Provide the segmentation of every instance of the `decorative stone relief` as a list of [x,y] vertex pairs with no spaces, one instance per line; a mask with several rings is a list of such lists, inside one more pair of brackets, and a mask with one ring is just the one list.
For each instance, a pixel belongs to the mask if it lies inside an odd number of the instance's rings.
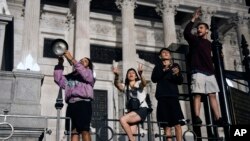
[[91,34],[95,34],[114,38],[121,37],[121,27],[116,27],[118,26],[111,22],[102,21],[92,20],[91,19],[90,28]]
[[216,12],[216,8],[214,7],[204,7],[203,5],[202,10],[202,21],[204,22],[208,22],[206,23],[210,24],[211,18]]
[[149,45],[151,43],[155,44],[155,42],[158,42],[163,43],[164,38],[163,36],[163,32],[162,32],[159,30],[154,30],[150,28],[142,27],[136,27],[136,41],[138,41],[143,44]]
[[137,7],[136,2],[136,0],[116,0],[116,2],[115,2],[119,10],[120,9],[123,7],[132,7],[136,8]]
[[23,12],[23,7],[15,7],[11,9],[12,14],[14,17],[21,18],[19,17],[23,18],[24,17]]
[[176,9],[178,5],[177,3],[173,3],[172,0],[163,0],[157,4],[156,11],[161,17],[163,13],[171,13],[175,15],[177,13],[176,10]]
[[45,13],[42,15],[42,19],[41,24],[43,27],[48,27],[61,28],[65,28],[69,25],[67,24],[66,23],[67,19],[65,15],[65,17],[52,14]]
[[72,11],[68,11],[66,18],[67,18],[66,22],[65,22],[67,25],[69,31],[72,27],[70,26],[73,25],[75,22],[75,16],[70,12]]
[[164,37],[162,32],[156,32],[151,34],[154,38],[156,42],[160,42],[163,43],[164,41]]
[[249,21],[250,21],[250,15],[249,14],[241,13],[243,12],[238,12],[236,16],[232,18],[234,19],[233,20],[236,24],[245,25],[247,26]]
[[98,23],[98,24],[95,25],[96,32],[100,34],[109,34],[110,30],[111,32],[111,27],[110,27],[107,25],[102,25]]
[[143,28],[136,28],[136,32],[137,40],[140,41],[147,41],[147,30],[146,30]]

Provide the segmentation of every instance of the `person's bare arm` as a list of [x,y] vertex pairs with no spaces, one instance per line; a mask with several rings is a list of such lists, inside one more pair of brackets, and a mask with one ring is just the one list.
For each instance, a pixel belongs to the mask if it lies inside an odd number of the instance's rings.
[[115,87],[120,91],[123,91],[124,90],[124,86],[123,83],[120,82],[119,77],[119,72],[117,67],[113,67],[113,72],[115,76],[114,79],[114,83]]
[[69,51],[66,50],[64,54],[65,58],[68,60],[71,65],[75,65],[77,62],[74,58]]
[[196,22],[194,21],[199,18],[201,15],[201,7],[197,8],[199,9],[196,9],[191,20],[192,22]]
[[147,83],[143,75],[142,76],[143,71],[142,64],[138,64],[138,73],[141,79],[141,82],[140,87],[144,88],[145,87]]

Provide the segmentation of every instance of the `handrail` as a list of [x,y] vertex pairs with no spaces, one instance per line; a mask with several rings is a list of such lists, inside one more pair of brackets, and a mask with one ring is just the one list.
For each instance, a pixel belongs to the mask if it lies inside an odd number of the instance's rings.
[[246,87],[248,87],[248,85],[238,81],[233,79],[227,78],[228,79],[235,82],[236,83],[240,84]]
[[[7,118],[9,117],[22,118],[32,118],[45,119],[46,121],[46,127],[45,125],[43,133],[46,134],[51,134],[51,130],[47,130],[48,123],[47,120],[52,119],[58,119],[58,117],[48,116],[40,116],[24,115],[14,115],[0,114],[0,117],[4,117],[4,121],[2,122],[0,122],[0,125],[6,125],[10,127],[11,131],[10,135],[9,135],[6,137],[0,137],[0,140],[4,140],[3,141],[8,139],[12,137],[13,136],[15,132],[15,128],[14,127],[11,123],[7,122]],[[69,120],[71,120],[71,118],[67,117],[60,117],[60,119]],[[71,132],[71,122],[69,122],[70,124],[70,131],[68,132]],[[72,133],[68,134],[71,135],[71,134]]]
[[[107,125],[109,124],[103,124],[105,125],[98,129],[98,131],[96,133],[99,139],[103,141],[104,141],[101,135],[103,130],[104,132],[105,130],[110,131],[110,136],[107,140],[107,141],[111,141],[115,135],[127,135],[127,134],[123,132],[124,133],[118,133],[114,132],[112,128],[109,126]],[[119,122],[119,119],[108,119],[104,117],[105,118],[96,119],[98,120],[107,122],[111,121],[112,122]],[[137,134],[133,134],[134,136],[138,136],[138,141],[140,141],[140,137],[143,137],[144,135],[144,133],[140,133],[140,129],[138,126],[138,132]],[[139,126],[140,123],[136,124]]]
[[[188,134],[186,133],[190,133],[193,134],[194,140],[195,141],[196,141],[201,138],[208,139],[221,140],[221,141],[225,138],[221,137],[201,137],[197,136],[197,135],[191,128],[191,126],[203,126],[214,127],[218,127],[217,125],[209,124],[208,125],[204,124],[198,125],[200,124],[192,124],[189,119],[184,120],[185,124],[182,124],[188,127],[187,130],[184,131],[182,136],[184,141],[187,141],[187,138]],[[111,141],[115,135],[126,135],[126,133],[115,133],[113,130],[113,128],[107,125],[105,125],[98,129],[97,133],[96,133],[100,140],[103,140],[101,136],[101,132],[106,130],[110,131],[111,135],[110,136],[107,140],[107,141]],[[174,135],[170,136],[162,135],[159,126],[159,133],[154,134],[155,139],[156,138],[160,137],[175,138],[176,136]],[[99,119],[101,120],[105,120],[106,122],[111,121],[111,122],[115,122],[120,121],[117,119]],[[151,124],[154,124],[165,123],[165,122],[150,121]],[[143,137],[144,135],[144,133],[140,133],[140,131],[138,134],[134,134],[134,136],[139,136]],[[163,139],[159,138],[160,141]],[[226,125],[224,126],[228,126],[230,125]]]
[[6,137],[0,137],[0,140],[6,140],[13,136],[14,132],[14,126],[13,128],[12,124],[9,123],[5,121],[4,122],[0,122],[0,126],[3,125],[7,125],[11,128],[11,132],[10,135],[9,135]]

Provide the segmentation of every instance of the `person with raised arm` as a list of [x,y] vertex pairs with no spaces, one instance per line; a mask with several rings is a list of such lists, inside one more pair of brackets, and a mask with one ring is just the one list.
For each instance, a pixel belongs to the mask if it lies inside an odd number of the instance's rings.
[[221,115],[219,109],[219,105],[217,101],[216,94],[217,93],[219,92],[219,88],[215,76],[215,72],[213,64],[212,51],[212,45],[210,41],[208,39],[209,28],[208,24],[203,22],[199,22],[196,27],[197,31],[197,35],[192,34],[192,29],[196,20],[201,16],[201,7],[195,11],[191,20],[186,26],[184,30],[184,37],[188,43],[190,49],[189,54],[190,52],[191,76],[192,80],[191,81],[191,90],[194,95],[194,111],[195,113],[194,124],[202,124],[202,121],[200,117],[201,99],[201,95],[207,94],[209,98],[211,107],[215,117],[215,124],[219,125],[223,125],[224,123],[221,117]]
[[148,110],[148,106],[146,100],[146,90],[145,92],[146,81],[142,74],[143,72],[142,66],[140,63],[138,67],[138,72],[133,68],[128,69],[126,74],[125,83],[120,82],[119,77],[119,71],[117,67],[113,67],[113,72],[115,76],[114,79],[114,84],[117,89],[125,94],[127,98],[126,107],[128,111],[124,115],[120,117],[120,123],[122,127],[126,133],[130,141],[136,141],[135,137],[134,136],[137,132],[137,124],[143,122],[149,113]]
[[[64,69],[63,64],[64,60],[62,56],[58,58],[58,63],[55,67],[54,72],[54,80],[59,87],[65,89],[65,100],[68,105],[66,112],[66,116],[71,118],[72,131],[71,141],[80,141],[80,135],[82,135],[82,141],[91,141],[90,130],[90,124],[92,116],[92,100],[94,99],[93,90],[95,79],[93,73],[93,65],[90,59],[86,57],[82,58],[80,61],[76,61],[72,56],[69,51],[65,51],[64,56],[73,66],[74,68],[73,72],[63,76],[63,71]],[[70,121],[66,120],[66,130],[69,131],[69,122]]]

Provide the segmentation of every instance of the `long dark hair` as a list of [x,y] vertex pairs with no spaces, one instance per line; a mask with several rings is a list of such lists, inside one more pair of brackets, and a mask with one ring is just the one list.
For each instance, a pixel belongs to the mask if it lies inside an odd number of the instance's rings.
[[131,68],[127,70],[125,81],[125,85],[129,85],[128,74],[130,71],[134,71],[136,75],[137,78],[134,80],[136,81],[140,80],[139,76],[134,68]]
[[94,67],[92,62],[89,58],[85,57],[85,58],[89,61],[88,66],[90,70],[91,68],[92,72]]
[[[82,82],[81,77],[78,77],[79,74],[78,73],[75,69],[74,71],[66,75],[65,74],[66,79],[71,79],[69,78],[74,79],[78,79],[76,80],[80,79],[80,82],[81,80]],[[93,67],[94,67],[92,62],[89,58],[85,57],[83,58],[85,58],[89,61],[88,65],[89,69],[92,71],[93,74]]]

